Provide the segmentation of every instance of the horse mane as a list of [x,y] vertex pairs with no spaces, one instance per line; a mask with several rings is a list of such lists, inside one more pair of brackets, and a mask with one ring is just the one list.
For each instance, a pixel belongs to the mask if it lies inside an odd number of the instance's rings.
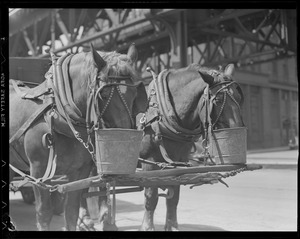
[[224,81],[233,81],[232,76],[226,75],[220,66],[219,69],[216,69],[212,67],[201,66],[198,64],[194,63],[189,66],[189,67],[197,70],[202,72],[217,77],[214,77],[214,81],[213,85],[217,84]]
[[[138,81],[138,75],[135,69],[134,68],[133,63],[129,57],[125,54],[121,54],[116,52],[117,51],[107,52],[97,51],[107,64],[102,70],[98,72],[100,79],[106,82],[108,81],[108,76],[129,76],[134,82]],[[84,53],[85,55],[84,62],[85,60],[85,68],[89,74],[93,74],[95,69],[97,69],[97,66],[94,61],[91,52],[87,52],[89,53]],[[90,79],[90,77],[88,78],[91,80],[88,85],[93,84],[94,84],[95,78]],[[76,58],[79,60],[81,59]]]

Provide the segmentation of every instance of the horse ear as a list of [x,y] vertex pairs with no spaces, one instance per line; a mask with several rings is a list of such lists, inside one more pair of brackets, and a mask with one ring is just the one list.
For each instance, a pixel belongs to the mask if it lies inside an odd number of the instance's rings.
[[138,52],[136,48],[134,43],[132,43],[128,50],[127,55],[130,60],[131,58],[132,63],[135,63],[137,61],[138,57]]
[[103,69],[106,65],[106,63],[100,55],[94,48],[92,42],[90,45],[92,53],[93,60],[94,62],[97,66],[99,71]]
[[202,72],[203,71],[198,71],[202,78],[207,84],[211,86],[214,82],[214,77],[212,76],[207,72],[206,71]]
[[231,64],[227,65],[224,71],[224,74],[230,76],[232,76],[234,72],[234,64]]

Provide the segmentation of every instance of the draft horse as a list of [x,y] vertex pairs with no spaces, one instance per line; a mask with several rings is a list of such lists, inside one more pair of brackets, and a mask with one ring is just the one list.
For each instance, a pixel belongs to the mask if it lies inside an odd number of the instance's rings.
[[[148,108],[141,121],[144,127],[144,134],[140,154],[141,158],[152,163],[142,163],[142,168],[147,171],[160,169],[156,163],[187,163],[190,153],[194,146],[194,142],[200,138],[205,139],[208,128],[217,129],[243,126],[240,108],[243,102],[243,94],[238,84],[232,80],[232,76],[234,69],[234,64],[229,64],[224,71],[201,67],[195,63],[185,68],[168,70],[164,70],[157,76],[153,73],[154,80],[150,83],[148,90]],[[154,221],[154,214],[158,199],[158,187],[147,187],[144,192],[145,200],[145,211],[143,221],[140,229],[146,231],[155,230]],[[173,191],[173,197],[165,199],[167,208],[165,226],[165,231],[178,230],[177,211],[177,207],[179,200],[180,190],[180,186],[169,186]],[[209,100],[210,108],[206,107]]]
[[[45,186],[53,174],[66,175],[70,181],[80,180],[88,177],[93,166],[94,131],[98,128],[135,128],[135,116],[140,112],[144,112],[147,98],[145,88],[142,82],[138,82],[138,75],[134,68],[134,64],[137,59],[137,50],[133,44],[125,55],[115,52],[97,52],[91,44],[91,52],[85,52],[74,54],[66,54],[58,59],[53,56],[51,69],[46,73],[46,80],[37,87],[30,89],[13,80],[10,81],[9,101],[10,113],[10,164],[15,170],[30,171],[29,177],[34,185],[34,191],[36,202],[36,212],[37,226],[39,230],[49,230],[50,223],[53,213],[53,206],[51,202],[51,190]],[[65,230],[76,230],[82,189],[67,193],[65,201]]]

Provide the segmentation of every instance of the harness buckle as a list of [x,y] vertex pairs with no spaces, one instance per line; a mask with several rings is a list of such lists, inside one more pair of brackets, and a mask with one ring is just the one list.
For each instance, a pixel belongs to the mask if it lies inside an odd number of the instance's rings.
[[150,92],[150,96],[156,95],[156,93],[155,89],[152,88]]
[[146,120],[145,112],[142,117],[140,119],[140,124],[143,124],[141,125],[145,124]]
[[206,150],[205,151],[209,148],[208,141],[207,139],[203,139],[201,143],[202,147]]
[[45,133],[42,137],[42,143],[45,148],[51,148],[53,145],[53,140],[54,142],[52,134],[48,133]]

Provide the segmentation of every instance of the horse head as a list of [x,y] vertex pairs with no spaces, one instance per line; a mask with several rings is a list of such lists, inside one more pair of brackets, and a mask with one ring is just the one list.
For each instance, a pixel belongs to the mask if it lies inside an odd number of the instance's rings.
[[122,54],[115,52],[97,52],[91,44],[91,52],[77,54],[71,59],[69,73],[73,82],[72,86],[74,102],[82,113],[83,117],[86,117],[94,126],[97,122],[101,128],[135,128],[135,116],[146,108],[146,104],[147,98],[145,88],[142,82],[138,82],[138,75],[134,68],[134,64],[137,59],[137,50],[133,43],[130,47],[127,54]]
[[205,124],[211,124],[212,129],[217,129],[239,127],[245,126],[242,119],[241,105],[242,106],[244,100],[242,91],[238,83],[232,80],[234,69],[234,64],[230,64],[225,68],[224,72],[217,70],[210,69],[203,67],[198,70],[203,80],[207,83],[207,87],[199,102],[199,113],[200,119],[205,128]]

